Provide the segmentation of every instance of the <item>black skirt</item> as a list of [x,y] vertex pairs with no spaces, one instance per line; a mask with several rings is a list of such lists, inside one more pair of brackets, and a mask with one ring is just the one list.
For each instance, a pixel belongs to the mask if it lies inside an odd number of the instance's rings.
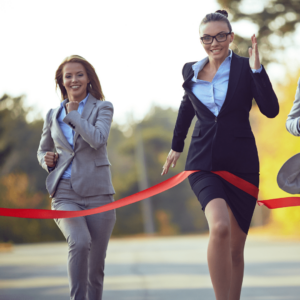
[[[224,199],[230,208],[241,229],[247,234],[250,226],[251,221],[256,204],[256,198],[234,186],[218,175],[207,171],[199,171],[201,172],[194,173],[189,176],[189,181],[193,191],[197,197],[204,211],[207,204],[212,200],[216,198],[220,198]],[[259,185],[259,173],[253,173],[249,174],[241,173],[235,173],[233,174],[253,184],[258,187]]]

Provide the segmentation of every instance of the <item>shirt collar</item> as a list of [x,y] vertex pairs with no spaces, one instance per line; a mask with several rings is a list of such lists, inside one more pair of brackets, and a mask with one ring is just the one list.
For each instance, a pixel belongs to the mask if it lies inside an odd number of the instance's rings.
[[[205,57],[205,58],[195,63],[192,67],[192,68],[196,74],[196,71],[198,76],[199,71],[203,69],[203,68],[207,62],[208,61],[208,57]],[[226,58],[225,60],[227,59],[231,60],[232,58],[232,54],[233,52],[230,48],[229,50],[229,54]]]
[[[89,96],[89,93],[87,93],[87,96],[78,104],[82,106],[83,105],[84,107],[86,103]],[[61,107],[62,107],[65,105],[63,104],[69,102],[68,99],[65,99],[62,103],[61,101]]]
[[79,105],[83,105],[83,107],[86,103],[89,96],[89,93],[88,92],[86,98],[85,98],[81,101]]

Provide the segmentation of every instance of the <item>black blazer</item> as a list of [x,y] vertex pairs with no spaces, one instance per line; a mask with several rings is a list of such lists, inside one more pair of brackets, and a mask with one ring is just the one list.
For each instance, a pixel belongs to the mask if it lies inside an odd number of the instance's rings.
[[228,89],[225,101],[217,117],[200,101],[196,97],[191,90],[191,80],[194,74],[192,66],[195,62],[185,64],[182,71],[184,79],[183,87],[185,91],[179,110],[174,132],[172,143],[172,149],[177,152],[182,152],[184,147],[184,141],[193,118],[196,114],[197,120],[193,133],[185,168],[187,170],[203,170],[210,171],[225,170],[230,172],[251,173],[255,173],[259,172],[259,160],[254,136],[252,132],[249,120],[249,115],[252,105],[252,101],[254,97],[261,112],[269,118],[274,118],[279,112],[279,103],[264,67],[261,73],[253,73],[249,65],[249,59],[245,57],[241,57],[233,53],[229,78]]

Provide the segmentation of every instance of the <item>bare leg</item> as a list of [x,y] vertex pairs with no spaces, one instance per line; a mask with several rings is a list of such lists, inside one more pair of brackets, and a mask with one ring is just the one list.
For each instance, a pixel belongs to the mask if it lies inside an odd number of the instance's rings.
[[208,265],[211,278],[216,298],[216,300],[229,300],[229,294],[232,276],[232,261],[230,247],[231,236],[230,231],[230,217],[225,200],[220,198],[217,198],[210,201],[205,208],[205,213],[209,226],[210,234],[207,258],[208,256]]
[[231,231],[231,247],[232,269],[232,278],[230,288],[229,300],[239,300],[240,298],[244,272],[244,250],[245,242],[248,235],[242,231],[229,207],[228,206],[229,217],[230,215]]

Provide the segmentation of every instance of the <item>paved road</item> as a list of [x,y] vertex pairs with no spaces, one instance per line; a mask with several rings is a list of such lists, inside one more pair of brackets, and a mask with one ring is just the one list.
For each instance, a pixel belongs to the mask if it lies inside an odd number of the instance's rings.
[[[119,239],[112,239],[109,246],[106,264],[106,272],[104,296],[103,300],[183,300],[187,299],[192,300],[200,299],[209,300],[214,299],[206,262],[207,236],[182,236],[180,237],[166,237]],[[65,243],[52,243],[29,245],[15,246],[12,252],[0,253],[0,300],[68,300],[68,284],[66,270],[67,248]],[[249,236],[245,253],[246,265],[244,282],[241,300],[300,300],[300,242],[272,240],[271,238]]]

